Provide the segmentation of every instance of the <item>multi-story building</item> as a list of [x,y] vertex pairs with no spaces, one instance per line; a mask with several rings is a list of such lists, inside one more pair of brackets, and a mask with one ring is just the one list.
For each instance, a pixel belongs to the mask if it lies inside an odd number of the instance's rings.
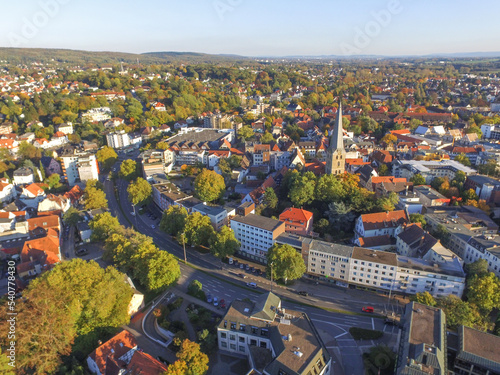
[[413,190],[419,198],[420,203],[425,206],[441,206],[450,204],[450,199],[441,194],[437,191],[431,187],[427,185],[415,186]]
[[291,161],[292,153],[288,151],[271,151],[270,154],[270,167],[277,171],[281,170],[283,167],[287,167],[289,166]]
[[101,107],[99,108],[93,108],[82,114],[81,116],[84,121],[95,122],[105,121],[111,119],[112,112],[110,108],[108,107]]
[[122,148],[126,147],[130,145],[130,138],[128,132],[127,134],[124,130],[120,130],[122,131],[112,133],[108,133],[106,136],[107,143],[109,147],[116,148]]
[[245,216],[236,216],[232,218],[230,223],[236,238],[241,243],[240,252],[244,255],[260,262],[266,262],[267,250],[274,245],[276,239],[280,234],[285,232],[285,223],[277,220],[253,214],[249,214]]
[[447,375],[447,343],[445,313],[440,309],[413,302],[406,305],[404,317],[402,318],[403,327],[398,354],[395,375],[423,375],[427,374],[440,375]]
[[313,213],[309,211],[304,210],[291,207],[284,210],[279,216],[279,220],[285,222],[285,231],[289,233],[294,233],[300,235],[306,236],[310,234],[312,230],[313,218]]
[[73,134],[74,132],[73,126],[71,122],[66,122],[68,123],[64,123],[57,126],[57,131],[61,132],[67,135],[69,134]]
[[394,284],[396,280],[398,261],[397,255],[393,253],[362,248],[358,247],[354,247],[351,259],[349,264],[350,268],[349,273],[349,283],[368,286],[377,289],[392,290]]
[[205,216],[209,217],[212,224],[215,230],[218,231],[222,226],[227,224],[227,212],[224,208],[219,206],[215,207],[206,205],[205,203],[200,203],[192,208],[192,212],[198,212]]
[[76,183],[87,181],[91,179],[98,179],[99,175],[98,163],[95,154],[83,151],[79,149],[70,147],[63,150],[63,152],[60,157],[61,161],[63,174],[69,185],[73,187]]
[[15,185],[22,185],[34,183],[35,179],[34,174],[32,169],[27,167],[22,167],[14,171],[13,176],[13,181]]
[[454,374],[459,375],[500,375],[500,337],[484,332],[479,331],[469,327],[461,326],[458,329],[458,348],[454,362]]
[[184,199],[192,197],[192,196],[184,193],[179,190],[177,186],[169,182],[165,183],[153,184],[152,187],[153,200],[156,205],[163,211],[167,209],[171,206]]
[[464,187],[466,189],[473,189],[476,193],[480,199],[493,203],[500,203],[500,181],[494,179],[487,176],[479,175],[475,175],[471,176],[468,176],[465,182]]
[[422,175],[425,179],[427,183],[431,183],[435,177],[447,177],[450,181],[454,179],[456,172],[459,171],[465,172],[466,176],[477,174],[477,171],[458,162],[453,160],[430,161],[418,160],[398,160],[393,163],[393,175],[399,178],[403,177],[409,180],[416,174]]
[[481,127],[482,135],[484,139],[490,139],[499,140],[500,138],[500,127],[494,124],[482,124]]
[[355,228],[355,238],[364,237],[370,237],[382,235],[390,235],[391,237],[395,237],[397,229],[403,225],[409,222],[406,212],[402,210],[361,215],[356,221]]
[[236,300],[232,302],[230,307],[217,328],[219,350],[225,353],[239,356],[244,355],[248,358],[251,369],[250,373],[256,373],[268,375],[304,375],[308,374],[325,375],[331,374],[331,357],[313,324],[305,313],[281,308],[281,299],[272,293],[268,293],[258,297],[255,303],[247,301]]
[[471,263],[484,258],[488,263],[488,271],[494,273],[500,278],[500,237],[491,234],[489,235],[482,235],[475,237],[471,237],[466,244],[464,255],[464,261],[467,263]]

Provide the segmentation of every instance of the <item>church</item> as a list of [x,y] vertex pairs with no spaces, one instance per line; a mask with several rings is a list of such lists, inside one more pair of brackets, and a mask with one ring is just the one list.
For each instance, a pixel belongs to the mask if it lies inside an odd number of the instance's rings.
[[326,174],[340,175],[345,173],[345,161],[346,153],[344,147],[343,137],[342,116],[342,105],[340,102],[338,107],[337,117],[335,122],[333,131],[329,141],[329,146],[327,151],[326,164]]

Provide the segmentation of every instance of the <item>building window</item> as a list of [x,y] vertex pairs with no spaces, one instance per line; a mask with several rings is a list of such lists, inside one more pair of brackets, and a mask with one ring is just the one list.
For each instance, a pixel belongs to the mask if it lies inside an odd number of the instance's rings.
[[235,330],[236,330],[236,323],[235,322],[231,322],[230,327],[230,329]]
[[268,329],[262,328],[261,331],[261,336],[268,336]]
[[253,339],[250,340],[250,345],[255,346],[257,345],[257,340]]
[[236,350],[236,344],[230,344],[230,349],[232,350]]
[[240,343],[244,343],[245,341],[245,337],[239,336],[239,341]]
[[228,335],[224,332],[221,332],[221,338],[225,339],[227,336]]
[[236,340],[236,336],[234,335],[230,335],[230,339],[231,341],[235,341]]
[[243,346],[239,346],[239,351],[241,352],[245,352],[245,347]]
[[261,341],[260,343],[260,347],[263,348],[267,348],[267,343],[265,341]]
[[246,325],[242,324],[240,324],[239,330],[243,332],[246,330]]
[[221,345],[223,348],[227,348],[227,342],[223,341],[221,341]]

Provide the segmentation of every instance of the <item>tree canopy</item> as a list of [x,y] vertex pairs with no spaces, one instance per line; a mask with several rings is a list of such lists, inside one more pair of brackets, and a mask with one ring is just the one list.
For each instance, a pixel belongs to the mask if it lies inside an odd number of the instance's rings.
[[306,270],[306,267],[303,259],[300,253],[291,246],[286,244],[284,245],[274,244],[268,251],[267,257],[268,263],[267,269],[267,274],[271,275],[271,267],[273,276],[276,279],[281,279],[287,282],[287,280],[294,280],[300,278]]
[[176,237],[178,236],[178,234],[183,232],[188,214],[187,210],[183,206],[173,205],[164,211],[160,224],[160,229],[167,233]]
[[98,161],[101,165],[102,170],[105,171],[109,171],[114,164],[117,160],[118,156],[114,149],[110,147],[107,146],[103,146],[100,150],[97,151],[96,156]]
[[139,177],[136,181],[130,183],[127,189],[129,201],[134,205],[141,205],[146,203],[150,200],[152,192],[152,188],[150,184],[143,178]]
[[121,165],[120,166],[119,176],[124,179],[128,181],[131,181],[137,177],[138,173],[138,167],[136,161],[131,159],[126,159],[128,160],[123,161]]
[[223,176],[220,175],[213,171],[207,169],[203,169],[201,173],[197,176],[194,182],[194,186],[196,195],[202,200],[206,202],[212,202],[217,200],[221,198],[224,193],[226,188]]

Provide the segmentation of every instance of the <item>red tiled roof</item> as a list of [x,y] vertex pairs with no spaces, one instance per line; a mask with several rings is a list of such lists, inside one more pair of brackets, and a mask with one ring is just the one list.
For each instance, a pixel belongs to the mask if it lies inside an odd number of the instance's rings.
[[109,358],[118,360],[117,359],[131,350],[138,346],[134,336],[126,330],[124,330],[100,346],[96,349],[90,354],[90,358],[95,361],[98,367],[101,374],[106,374],[107,360]]
[[37,196],[44,193],[44,189],[42,188],[46,188],[50,187],[46,184],[42,183],[33,183],[24,188],[35,196]]
[[361,219],[365,230],[372,230],[388,228],[394,228],[398,226],[408,222],[408,218],[404,210],[397,210],[397,211],[368,214],[361,215]]
[[167,366],[161,362],[157,360],[150,355],[146,353],[139,351],[135,351],[133,355],[131,360],[127,366],[127,374],[134,375],[160,375],[164,374],[167,369]]
[[313,215],[313,213],[302,209],[299,209],[291,207],[286,209],[280,214],[279,219],[282,221],[290,220],[294,222],[299,222],[303,221],[305,223],[311,219],[312,219]]
[[78,185],[75,185],[73,188],[64,194],[65,197],[70,199],[72,203],[76,202],[78,200],[83,196],[84,192]]
[[28,224],[28,228],[30,232],[37,228],[43,228],[47,230],[47,229],[52,228],[59,230],[60,224],[59,218],[56,214],[51,216],[37,217],[31,218],[27,220]]

